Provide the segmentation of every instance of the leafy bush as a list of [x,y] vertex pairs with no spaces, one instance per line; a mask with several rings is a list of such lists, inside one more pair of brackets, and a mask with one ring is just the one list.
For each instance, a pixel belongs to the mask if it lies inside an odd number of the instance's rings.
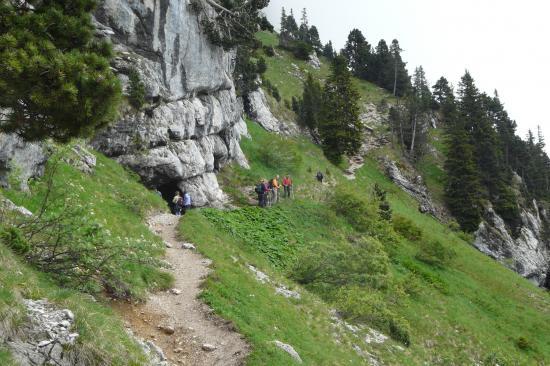
[[222,211],[211,209],[206,209],[202,210],[202,214],[210,221],[223,230],[238,238],[251,248],[263,254],[276,267],[282,268],[294,260],[297,252],[297,248],[303,246],[303,237],[294,229],[294,225],[291,220],[287,215],[280,207],[276,207],[266,210],[256,207],[250,207],[232,211]]
[[344,288],[339,292],[337,306],[340,312],[349,320],[359,322],[365,322],[389,334],[395,340],[403,343],[404,345],[409,346],[411,342],[410,333],[410,327],[407,321],[399,317],[389,309],[388,302],[380,292],[365,291],[357,288]]
[[411,342],[410,335],[410,326],[407,322],[402,319],[396,318],[391,318],[389,321],[389,327],[390,335],[393,339],[398,341],[402,343],[407,346],[410,346]]
[[396,232],[405,238],[411,241],[419,241],[422,237],[422,231],[414,222],[407,218],[400,215],[396,215],[393,219],[393,227]]
[[294,41],[290,46],[291,51],[296,58],[307,61],[308,60],[310,55],[313,51],[313,47],[309,44],[305,42],[301,41]]
[[371,204],[350,189],[339,186],[336,189],[330,201],[331,206],[337,214],[343,216],[357,231],[365,233],[371,231],[375,224],[377,217],[376,207]]
[[132,69],[129,74],[128,97],[131,105],[138,110],[142,107],[145,102],[145,86],[140,77],[139,73],[134,69]]
[[319,289],[326,293],[333,292],[343,286],[358,286],[376,289],[387,288],[391,280],[389,260],[387,254],[379,241],[372,238],[363,237],[352,243],[342,243],[338,245],[325,243],[315,243],[299,258],[290,275],[295,281],[306,286]]
[[524,351],[531,349],[531,346],[529,341],[524,337],[519,337],[516,341],[516,346],[520,349]]
[[430,265],[437,267],[443,267],[449,264],[453,259],[456,255],[456,252],[450,248],[448,248],[442,244],[438,241],[434,240],[430,240],[421,244],[421,245],[415,257],[419,260]]
[[7,246],[11,249],[17,254],[24,255],[30,251],[30,245],[21,232],[18,228],[11,226],[0,230],[0,242]]
[[268,67],[266,61],[263,57],[261,57],[257,60],[256,69],[257,67],[257,71],[260,75],[265,73],[266,72]]

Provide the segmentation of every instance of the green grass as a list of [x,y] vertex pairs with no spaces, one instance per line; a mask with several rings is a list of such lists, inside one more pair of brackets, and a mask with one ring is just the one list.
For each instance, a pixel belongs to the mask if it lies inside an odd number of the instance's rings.
[[343,345],[337,345],[331,337],[332,331],[328,316],[329,308],[314,296],[302,290],[303,296],[302,300],[290,300],[276,294],[272,286],[259,283],[245,265],[252,264],[267,272],[272,278],[284,283],[289,282],[273,270],[266,258],[241,240],[224,231],[220,230],[203,215],[201,211],[193,211],[188,214],[180,227],[183,237],[194,240],[202,253],[214,261],[214,272],[205,283],[202,298],[222,316],[233,321],[238,329],[254,347],[246,365],[290,365],[295,364],[288,355],[274,346],[272,342],[278,340],[292,345],[300,355],[306,365],[361,365],[361,361],[346,341]]
[[[321,62],[321,66],[320,70],[316,70],[305,61],[296,59],[291,53],[278,47],[278,38],[277,34],[264,31],[256,33],[256,37],[266,46],[271,46],[276,48],[276,55],[270,58],[262,52],[260,52],[269,67],[263,77],[268,80],[279,89],[282,99],[278,104],[273,98],[269,100],[272,111],[276,116],[284,119],[293,115],[284,105],[285,100],[291,101],[293,97],[301,97],[303,90],[303,83],[309,72],[323,83],[330,74],[330,61],[324,57],[320,57]],[[384,101],[389,103],[393,103],[393,98],[388,92],[377,86],[364,80],[354,79],[357,88],[360,94],[361,99],[359,104],[362,108],[365,103],[372,103],[379,104]]]
[[[318,167],[331,170],[331,183],[346,186],[363,199],[372,200],[371,187],[376,183],[386,190],[393,212],[412,221],[424,233],[420,242],[400,239],[398,245],[387,248],[391,259],[391,271],[400,300],[398,305],[387,303],[386,308],[410,324],[411,346],[398,352],[393,341],[366,349],[388,364],[397,365],[459,365],[479,362],[484,365],[544,365],[550,358],[550,295],[474,249],[460,232],[455,232],[429,216],[419,213],[417,203],[383,175],[374,154],[367,159],[365,166],[357,172],[357,180],[349,183],[341,177],[340,169],[327,163],[318,147],[304,140],[287,140],[270,135],[254,124],[249,123],[252,139],[243,141],[243,148],[252,163],[250,172],[233,167],[223,172],[222,187],[251,186],[258,177],[268,177],[286,171],[276,163],[288,161],[284,156],[274,160],[266,159],[262,152],[265,144],[270,141],[273,151],[291,150],[294,161],[301,162],[291,171],[295,176],[297,199],[283,203],[269,212],[254,208],[214,214],[196,211],[184,221],[180,229],[186,239],[196,242],[203,253],[214,260],[214,273],[205,286],[204,298],[223,316],[232,320],[255,348],[249,364],[288,365],[268,342],[276,337],[293,345],[309,364],[334,364],[332,340],[323,334],[325,327],[305,338],[295,336],[311,326],[311,316],[302,313],[309,299],[320,309],[327,309],[318,299],[325,294],[313,287],[302,302],[290,301],[275,297],[269,286],[257,284],[243,264],[250,263],[293,287],[298,286],[287,279],[294,260],[299,262],[302,250],[319,241],[332,243],[336,251],[339,242],[357,234],[347,222],[332,211],[325,198],[336,188],[315,186],[312,172]],[[425,241],[436,241],[455,253],[454,259],[441,268],[417,260],[417,253]],[[283,234],[284,240],[269,240],[270,234],[275,238],[280,232],[280,222],[288,223],[292,235]],[[272,259],[272,250],[287,255],[288,261],[284,266]],[[325,310],[318,310],[315,324],[327,323]],[[441,186],[440,172],[434,171],[431,187]],[[315,342],[321,349],[314,349],[310,341],[312,336],[320,338]],[[281,216],[281,220],[266,224],[271,218]],[[243,197],[239,190],[234,189],[234,195]],[[247,206],[247,200],[240,199],[241,204]]]
[[[41,273],[30,267],[4,245],[0,244],[0,329],[0,333],[16,330],[23,318],[23,309],[21,298],[41,299],[45,298],[59,306],[71,309],[76,315],[75,331],[81,335],[78,339],[79,349],[88,360],[90,365],[142,365],[146,362],[141,350],[128,335],[119,317],[111,310],[107,299],[101,294],[96,294],[96,301],[91,296],[61,286],[52,280],[48,274]],[[151,211],[165,211],[165,202],[155,194],[145,189],[139,182],[137,176],[125,170],[114,161],[97,153],[97,166],[91,175],[85,174],[65,163],[61,163],[54,176],[52,194],[62,198],[67,190],[79,197],[78,202],[92,212],[95,220],[103,225],[112,235],[130,243],[129,249],[141,247],[152,258],[162,256],[164,244],[150,232],[144,223],[145,216]],[[172,282],[172,277],[151,264],[138,264],[128,261],[123,266],[124,279],[135,299],[143,298],[146,291],[161,288],[167,288]],[[46,178],[32,182],[30,194],[14,190],[5,190],[1,193],[16,203],[36,212],[39,208],[46,190]],[[0,365],[8,364],[8,352],[0,348]],[[51,172],[54,159],[50,159],[47,172]]]
[[[87,210],[97,223],[109,230],[111,237],[127,242],[136,249],[143,249],[147,255],[153,258],[161,256],[164,250],[164,246],[161,240],[150,232],[143,223],[149,211],[160,211],[166,209],[166,204],[159,196],[147,190],[140,184],[139,179],[136,175],[122,168],[118,163],[97,153],[97,166],[91,175],[84,174],[72,166],[64,162],[60,163],[55,171],[51,196],[56,197],[61,200],[68,195],[77,195],[79,204]],[[157,288],[166,288],[170,283],[171,279],[163,272],[148,265],[136,265],[129,261],[123,265],[127,275],[123,278],[128,285],[133,297],[140,298],[144,296],[147,290]],[[30,183],[31,194],[9,189],[3,193],[16,204],[25,207],[34,212],[40,209],[47,190],[47,178]],[[47,168],[46,177],[52,169],[51,163]]]

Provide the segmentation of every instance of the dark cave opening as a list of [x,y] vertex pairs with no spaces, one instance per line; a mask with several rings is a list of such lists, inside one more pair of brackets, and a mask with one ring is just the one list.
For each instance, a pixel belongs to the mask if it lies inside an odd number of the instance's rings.
[[162,197],[167,203],[170,208],[172,208],[172,201],[177,191],[181,191],[178,186],[177,182],[173,181],[162,185],[157,186],[156,189],[160,193]]

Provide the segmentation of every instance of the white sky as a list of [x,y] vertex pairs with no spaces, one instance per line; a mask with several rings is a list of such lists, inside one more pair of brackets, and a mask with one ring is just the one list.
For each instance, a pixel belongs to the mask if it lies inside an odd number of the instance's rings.
[[511,117],[517,121],[519,133],[523,138],[530,127],[535,132],[538,124],[542,126],[548,145],[550,145],[550,118],[547,111],[550,95],[547,91],[550,86],[550,0],[464,0],[458,1],[436,0],[271,0],[266,12],[271,22],[278,28],[282,5],[288,10],[293,7],[296,20],[300,21],[302,7],[307,7],[310,24],[317,26],[323,43],[331,39],[337,50],[342,48],[351,29],[356,28],[361,30],[369,42],[375,46],[382,37],[389,43],[396,37],[404,50],[403,57],[408,64],[409,74],[419,65],[423,65],[431,86],[440,76],[444,76],[456,86],[466,68],[470,71],[480,89],[492,95],[494,89],[498,90],[500,97]]

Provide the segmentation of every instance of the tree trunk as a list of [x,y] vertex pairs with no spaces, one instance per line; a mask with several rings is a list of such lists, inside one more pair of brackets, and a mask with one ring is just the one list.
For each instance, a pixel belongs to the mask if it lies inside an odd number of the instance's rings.
[[410,151],[410,155],[413,156],[414,151],[416,134],[417,122],[417,112],[415,112],[414,116],[413,127],[411,144]]
[[393,93],[394,97],[396,96],[397,78],[397,59],[395,59],[394,62],[394,82]]

